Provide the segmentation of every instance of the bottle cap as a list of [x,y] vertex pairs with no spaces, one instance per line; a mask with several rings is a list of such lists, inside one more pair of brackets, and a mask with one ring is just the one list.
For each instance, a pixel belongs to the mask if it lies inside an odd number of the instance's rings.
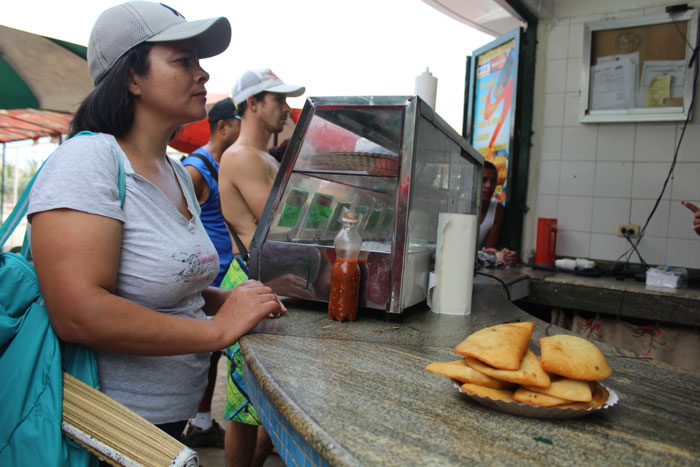
[[358,214],[353,212],[345,211],[343,214],[343,221],[354,222],[352,223],[357,222],[358,218]]

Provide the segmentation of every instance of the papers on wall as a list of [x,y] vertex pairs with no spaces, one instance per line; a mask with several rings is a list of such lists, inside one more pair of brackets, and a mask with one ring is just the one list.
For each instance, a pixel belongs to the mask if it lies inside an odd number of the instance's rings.
[[601,57],[597,58],[597,64],[602,64],[615,62],[626,61],[631,61],[637,68],[639,64],[639,59],[640,55],[639,52],[632,52],[634,53],[627,54],[613,55]]
[[[685,86],[686,64],[685,60],[676,60],[654,61],[646,60],[643,65],[640,83],[640,88],[637,101],[638,105],[642,107],[654,107],[668,105],[668,104],[682,106],[683,102],[682,100]],[[665,90],[668,84],[668,91]]]
[[670,91],[671,75],[663,75],[653,78],[647,89],[646,96],[646,107],[659,107],[663,105],[666,99],[670,98]]
[[590,106],[591,110],[620,109],[628,109],[634,107],[636,103],[637,73],[637,67],[632,60],[626,58],[617,60],[611,60],[595,65],[591,67]]
[[638,51],[634,53],[599,57],[596,65],[590,67],[590,110],[599,110],[642,108],[666,106],[682,106],[685,85],[686,71],[686,60],[647,60],[642,63],[640,76],[640,56]]

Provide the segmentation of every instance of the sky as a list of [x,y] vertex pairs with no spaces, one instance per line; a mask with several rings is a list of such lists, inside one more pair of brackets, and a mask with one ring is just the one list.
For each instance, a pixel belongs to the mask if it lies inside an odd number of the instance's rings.
[[[200,61],[211,77],[206,89],[211,94],[229,94],[236,80],[248,69],[269,68],[286,83],[306,86],[306,94],[300,98],[289,99],[290,106],[301,108],[306,98],[313,96],[386,95],[415,95],[415,79],[427,68],[438,79],[435,111],[461,135],[467,56],[495,38],[454,20],[420,0],[354,0],[350,2],[335,0],[165,0],[166,4],[176,9],[189,20],[220,16],[228,17],[234,33],[231,43],[223,54]],[[103,10],[121,2],[100,0],[8,1],[4,2],[0,19],[2,25],[80,44],[86,46],[94,20]]]

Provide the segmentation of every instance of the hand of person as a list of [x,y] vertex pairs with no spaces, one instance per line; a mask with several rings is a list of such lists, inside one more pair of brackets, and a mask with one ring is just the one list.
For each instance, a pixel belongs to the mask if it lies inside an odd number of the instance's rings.
[[509,249],[505,248],[498,250],[494,248],[484,248],[483,251],[487,253],[494,254],[496,258],[496,265],[500,265],[504,264],[513,265],[518,263],[518,257],[516,252]]
[[249,331],[265,318],[276,318],[287,311],[286,307],[282,304],[278,297],[270,288],[255,280],[247,280],[230,291],[226,300],[212,319],[224,330],[226,342],[230,345]]
[[506,264],[513,265],[518,263],[518,257],[517,252],[514,251],[507,248],[505,248],[501,251],[503,255],[503,263]]
[[700,209],[692,203],[686,201],[682,201],[682,204],[694,213],[694,217],[692,227],[695,232],[700,236]]

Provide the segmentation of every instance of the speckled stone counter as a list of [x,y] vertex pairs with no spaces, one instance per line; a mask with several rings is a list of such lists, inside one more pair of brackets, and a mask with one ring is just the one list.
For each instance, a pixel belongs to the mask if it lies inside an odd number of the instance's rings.
[[604,382],[619,394],[619,403],[611,409],[577,419],[551,420],[524,418],[491,410],[461,396],[448,379],[423,370],[429,362],[454,360],[453,347],[471,333],[486,326],[515,321],[535,321],[534,342],[546,334],[567,333],[525,313],[506,299],[502,285],[493,279],[476,276],[471,315],[462,317],[438,315],[419,305],[390,320],[376,311],[362,310],[355,323],[338,323],[328,319],[324,305],[290,301],[288,316],[264,322],[240,342],[248,368],[246,377],[270,405],[270,410],[284,418],[286,429],[321,457],[288,464],[371,465],[520,465],[524,464],[589,465],[700,465],[700,375],[639,357],[600,343],[614,373]]

